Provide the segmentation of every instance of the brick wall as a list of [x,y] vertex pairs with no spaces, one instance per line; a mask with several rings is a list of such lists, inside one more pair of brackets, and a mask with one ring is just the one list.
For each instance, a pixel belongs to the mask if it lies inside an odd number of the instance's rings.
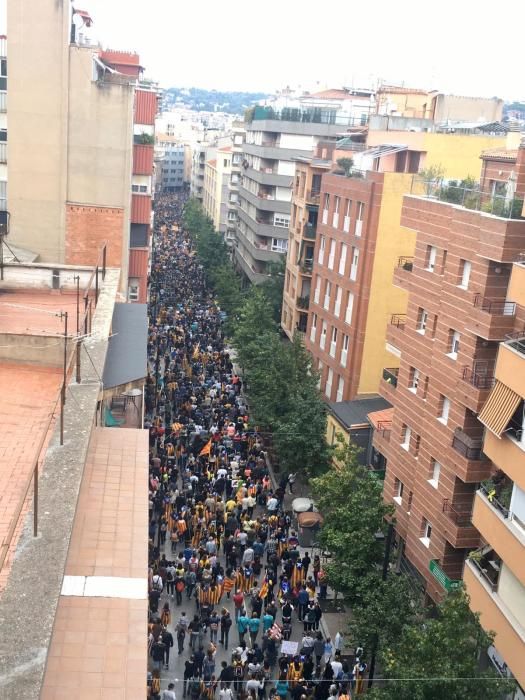
[[108,242],[107,255],[107,266],[121,267],[122,261],[124,210],[119,208],[85,206],[66,204],[66,264],[95,265],[101,248],[104,242]]

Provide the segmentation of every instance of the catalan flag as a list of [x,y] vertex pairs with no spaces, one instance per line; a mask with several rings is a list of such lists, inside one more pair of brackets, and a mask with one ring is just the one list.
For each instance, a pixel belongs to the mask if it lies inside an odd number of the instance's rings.
[[210,437],[210,439],[206,444],[201,450],[199,453],[199,456],[205,456],[210,455],[212,443],[212,439]]

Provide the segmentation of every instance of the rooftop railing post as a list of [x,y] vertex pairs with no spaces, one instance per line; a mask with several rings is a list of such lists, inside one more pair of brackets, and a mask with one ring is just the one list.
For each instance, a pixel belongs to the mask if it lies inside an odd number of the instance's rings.
[[37,538],[38,532],[38,485],[39,487],[38,481],[39,477],[38,466],[38,458],[34,466],[33,478],[33,536]]

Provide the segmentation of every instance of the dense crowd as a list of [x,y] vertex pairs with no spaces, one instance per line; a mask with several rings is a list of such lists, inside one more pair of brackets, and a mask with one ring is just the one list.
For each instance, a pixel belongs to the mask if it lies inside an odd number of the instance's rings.
[[[146,387],[146,425],[150,433],[149,516],[149,650],[151,666],[148,682],[149,697],[174,700],[176,692],[195,700],[232,700],[234,695],[241,699],[262,700],[268,696],[301,700],[346,699],[362,691],[364,666],[358,659],[351,665],[341,656],[341,635],[332,640],[323,636],[320,627],[322,612],[319,600],[326,596],[326,581],[319,557],[300,552],[298,534],[283,506],[286,487],[293,488],[294,474],[273,484],[261,438],[250,426],[247,402],[223,333],[224,315],[207,287],[204,273],[187,234],[181,227],[183,200],[174,195],[158,200],[150,285],[149,370]],[[170,654],[184,657],[183,678],[161,691],[161,679],[170,668]],[[220,664],[216,661],[218,648],[231,651]]]

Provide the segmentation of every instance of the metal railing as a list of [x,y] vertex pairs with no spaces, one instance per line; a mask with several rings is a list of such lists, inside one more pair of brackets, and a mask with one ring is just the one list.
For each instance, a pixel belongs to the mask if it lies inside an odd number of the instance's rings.
[[307,274],[311,274],[313,269],[313,260],[307,260],[301,264],[300,267],[301,272]]
[[310,298],[308,294],[304,296],[298,296],[296,300],[298,308],[307,309],[309,308],[309,302]]
[[405,314],[393,314],[390,319],[390,325],[396,326],[397,327],[402,330],[405,328],[407,320],[407,315]]
[[456,429],[452,442],[452,447],[462,456],[471,461],[479,461],[487,459],[482,451],[482,443],[481,439],[475,439],[470,437],[462,429]]
[[[60,403],[60,445],[64,445],[64,416],[66,397],[67,380],[72,368],[73,360],[76,364],[76,382],[81,383],[81,377],[80,354],[82,329],[85,336],[91,332],[93,313],[93,300],[96,308],[99,295],[99,274],[104,280],[106,273],[106,253],[107,243],[104,243],[83,294],[84,310],[82,316],[80,310],[80,291],[77,286],[76,352],[70,352],[67,357],[68,342],[75,338],[74,334],[68,335],[67,327],[68,312],[64,312],[65,323],[64,342],[64,354],[63,377],[61,385],[57,391],[54,403],[38,440],[35,454],[20,498],[8,526],[7,532],[0,546],[0,574],[3,568],[32,483],[33,485],[33,536],[38,537],[38,505],[39,467],[41,455],[46,439],[54,421],[58,404]],[[90,296],[95,281],[95,298]]]
[[397,267],[409,272],[412,272],[413,268],[414,261],[414,257],[401,256],[398,259]]
[[428,198],[453,204],[469,209],[486,213],[505,219],[521,219],[524,199],[510,193],[506,195],[500,195],[488,193],[480,189],[478,184],[472,187],[466,186],[456,181],[446,181],[442,179],[432,180],[426,180],[420,177],[414,177],[412,181],[411,193]]
[[483,297],[481,293],[476,293],[473,302],[474,307],[491,314],[495,315],[514,316],[516,312],[516,304],[517,303],[503,300],[493,300],[487,297]]
[[446,514],[450,520],[459,526],[471,526],[472,510],[472,504],[451,503],[450,499],[443,499],[442,512]]
[[275,110],[270,106],[264,106],[258,105],[245,111],[245,121],[249,123],[258,120],[273,120],[295,122],[348,126],[365,126],[368,122],[368,115],[364,115],[360,117],[353,117],[349,115],[344,115],[338,114],[336,110],[331,109],[313,108],[302,109],[298,108],[283,108],[280,110]]
[[473,386],[478,389],[489,389],[493,387],[495,382],[494,372],[494,368],[492,364],[492,368],[490,371],[487,369],[479,368],[475,365],[473,368],[466,366],[463,368],[462,379]]
[[303,225],[302,233],[303,231],[303,236],[308,239],[315,240],[316,236],[317,229],[317,225],[316,224],[308,223],[308,222]]
[[518,331],[506,335],[505,340],[505,344],[517,351],[523,355],[525,355],[525,330]]
[[377,425],[376,432],[388,442],[390,441],[391,432],[392,426],[392,420],[386,420],[384,421],[378,421]]
[[[496,560],[491,560],[486,554],[483,555],[478,552],[471,552],[468,558],[469,563],[475,567],[478,573],[484,580],[494,593],[497,589],[499,580],[500,568]],[[492,566],[491,561],[497,564],[496,566]]]
[[482,483],[479,488],[480,492],[485,496],[492,507],[496,510],[500,512],[504,519],[508,519],[510,515],[510,509],[500,502],[496,497],[496,491]]
[[384,380],[395,388],[397,385],[399,368],[383,368],[382,376]]
[[306,196],[306,200],[312,202],[310,203],[319,204],[320,198],[320,191],[316,190],[309,190]]

